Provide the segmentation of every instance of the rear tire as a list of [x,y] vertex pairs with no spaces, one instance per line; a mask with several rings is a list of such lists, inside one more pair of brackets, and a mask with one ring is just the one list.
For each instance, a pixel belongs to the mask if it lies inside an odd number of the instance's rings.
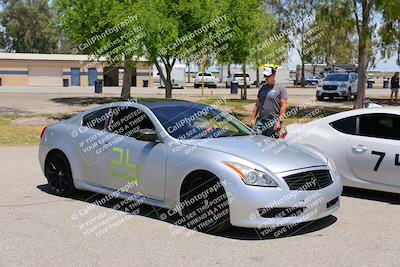
[[56,195],[61,196],[67,196],[71,195],[77,191],[73,183],[72,173],[69,162],[65,154],[60,151],[57,151],[50,154],[47,158],[45,164],[45,175],[48,181],[49,186],[51,191]]
[[[192,203],[189,205],[185,205],[183,209],[183,215],[186,220],[187,227],[195,229],[201,232],[212,233],[219,233],[225,231],[230,228],[229,201],[224,188],[219,178],[212,174],[207,172],[202,172],[194,175],[188,185],[185,189],[181,197],[181,203]],[[201,218],[201,220],[193,224],[193,220]]]

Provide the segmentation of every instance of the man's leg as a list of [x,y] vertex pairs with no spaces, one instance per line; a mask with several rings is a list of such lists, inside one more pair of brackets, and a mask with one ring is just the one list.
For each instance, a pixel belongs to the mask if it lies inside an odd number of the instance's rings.
[[395,101],[397,104],[398,96],[398,90],[399,90],[398,88],[395,92]]

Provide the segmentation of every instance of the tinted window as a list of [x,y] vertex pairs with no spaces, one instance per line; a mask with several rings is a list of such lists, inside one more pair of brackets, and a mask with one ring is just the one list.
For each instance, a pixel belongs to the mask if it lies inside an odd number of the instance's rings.
[[349,79],[349,74],[329,74],[325,77],[324,81],[348,81]]
[[335,129],[340,132],[347,134],[350,134],[355,135],[356,133],[356,117],[348,117],[350,118],[341,119],[331,123],[330,125]]
[[241,136],[250,135],[251,131],[239,121],[232,116],[211,106],[200,104],[196,105],[186,106],[163,107],[152,108],[152,111],[169,134],[175,138],[180,139],[194,139],[217,138],[236,136]]
[[[243,74],[241,73],[236,73],[238,74],[234,74],[234,77],[243,77]],[[249,74],[246,74],[246,77],[249,77]]]
[[360,127],[359,134],[362,136],[381,138],[388,139],[400,140],[400,117],[395,115],[385,114],[373,114],[369,115],[364,115],[360,116]]
[[82,125],[91,128],[101,130],[103,130],[105,125],[106,120],[110,117],[110,114],[107,114],[108,110],[109,112],[109,108],[108,108],[93,112],[83,117],[82,121]]
[[123,107],[118,107],[112,108],[113,115],[108,127],[108,131],[116,133],[121,135],[125,135],[131,137],[137,137],[138,130],[145,129],[154,129],[154,125],[145,113],[141,110],[136,108],[129,107],[125,107],[121,106]]

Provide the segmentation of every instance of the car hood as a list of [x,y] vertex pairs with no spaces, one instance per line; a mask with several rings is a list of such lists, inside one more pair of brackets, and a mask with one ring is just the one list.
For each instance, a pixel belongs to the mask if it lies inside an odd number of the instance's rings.
[[346,83],[346,84],[350,82],[346,81],[323,81],[319,84],[324,85],[340,85]]
[[230,154],[244,159],[265,168],[274,173],[279,173],[297,169],[300,169],[317,166],[326,166],[327,162],[326,157],[318,151],[308,146],[297,144],[290,144],[282,140],[276,140],[270,141],[267,137],[259,135],[254,136],[229,137],[221,138],[216,138],[185,141],[181,141],[185,144]]

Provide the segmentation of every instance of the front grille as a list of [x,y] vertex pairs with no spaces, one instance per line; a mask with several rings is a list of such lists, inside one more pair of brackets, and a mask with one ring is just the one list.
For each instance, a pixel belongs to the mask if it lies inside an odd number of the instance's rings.
[[264,208],[258,209],[258,211],[261,217],[266,218],[281,218],[299,216],[304,212],[305,208],[303,207],[289,207],[287,208]]
[[336,90],[338,86],[336,85],[323,85],[323,90]]
[[286,182],[291,190],[301,190],[299,191],[316,190],[321,189],[326,187],[333,183],[329,170],[317,170],[313,171],[310,171],[296,174],[284,177],[283,178]]

